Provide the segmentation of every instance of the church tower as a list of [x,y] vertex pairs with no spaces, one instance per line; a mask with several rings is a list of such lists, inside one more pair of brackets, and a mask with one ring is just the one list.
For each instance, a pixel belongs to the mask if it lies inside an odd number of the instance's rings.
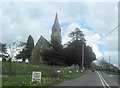
[[57,12],[56,15],[53,27],[52,28],[51,41],[54,40],[58,40],[61,44],[61,29],[59,25],[58,17],[57,16]]

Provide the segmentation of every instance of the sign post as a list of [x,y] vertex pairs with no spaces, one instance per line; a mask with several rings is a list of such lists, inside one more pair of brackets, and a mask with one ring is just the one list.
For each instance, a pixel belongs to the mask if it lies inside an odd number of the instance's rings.
[[58,80],[60,79],[59,75],[60,77],[60,72],[62,71],[58,70],[57,69],[58,76]]
[[76,64],[76,72],[78,72],[79,68],[78,64],[77,66]]
[[41,84],[41,72],[37,72],[33,71],[32,76],[32,81],[39,81]]

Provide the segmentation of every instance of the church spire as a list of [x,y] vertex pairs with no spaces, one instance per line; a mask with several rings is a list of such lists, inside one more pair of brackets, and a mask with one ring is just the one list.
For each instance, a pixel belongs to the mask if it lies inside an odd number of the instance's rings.
[[57,12],[56,14],[54,24],[52,28],[51,40],[56,40],[56,39],[60,41],[61,43],[61,28],[60,28],[58,19]]
[[54,24],[53,26],[59,26],[59,23],[57,13],[56,14]]

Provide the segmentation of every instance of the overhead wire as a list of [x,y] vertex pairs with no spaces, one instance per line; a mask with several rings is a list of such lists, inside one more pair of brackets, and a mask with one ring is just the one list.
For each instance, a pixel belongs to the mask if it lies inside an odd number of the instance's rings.
[[114,31],[118,28],[120,27],[120,25],[119,25],[112,30],[106,34],[106,35],[94,42],[92,43],[96,43],[101,40],[105,38]]

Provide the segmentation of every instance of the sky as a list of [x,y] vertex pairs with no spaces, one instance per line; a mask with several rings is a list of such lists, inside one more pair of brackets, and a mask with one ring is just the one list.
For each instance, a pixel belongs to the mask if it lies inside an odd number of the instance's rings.
[[6,43],[7,45],[11,44],[16,41],[22,41],[26,42],[29,35],[32,35],[33,38],[35,43],[37,42],[41,35],[49,41],[50,41],[50,37],[52,30],[51,30],[55,19],[55,15],[57,12],[58,16],[59,22],[62,32],[61,34],[62,36],[62,44],[64,44],[70,40],[72,40],[67,35],[77,27],[85,34],[86,44],[92,47],[93,50],[96,55],[97,59],[99,60],[103,58],[103,56],[106,61],[109,61],[109,55],[110,57],[111,64],[118,65],[118,29],[111,33],[110,35],[98,42],[95,42],[100,39],[117,26],[118,26],[118,2],[94,2],[94,0],[91,2],[53,2],[6,2],[0,3],[0,13],[1,11],[0,17],[1,21],[0,22],[1,37],[0,42]]

